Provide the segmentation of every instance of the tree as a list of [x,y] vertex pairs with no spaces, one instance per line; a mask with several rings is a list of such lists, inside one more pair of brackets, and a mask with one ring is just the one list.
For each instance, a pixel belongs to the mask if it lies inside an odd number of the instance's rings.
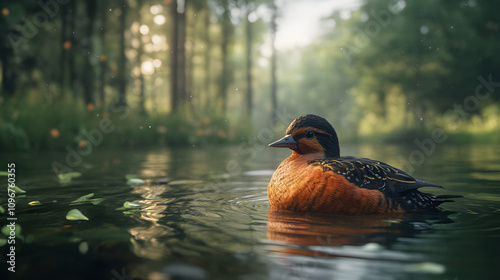
[[272,17],[271,15],[271,48],[272,52],[271,59],[271,89],[270,89],[272,116],[272,121],[276,123],[275,113],[276,115],[278,105],[277,104],[277,86],[278,88],[277,79],[277,53],[275,45],[275,42],[277,30],[277,26],[278,8],[276,4],[275,0],[271,2]]
[[221,39],[221,61],[222,65],[221,72],[219,78],[219,84],[220,100],[222,103],[221,112],[225,115],[227,111],[227,97],[229,84],[231,80],[230,68],[228,60],[229,48],[230,43],[232,39],[233,31],[233,26],[231,22],[230,13],[229,0],[220,0],[221,4],[221,8],[223,9],[221,17],[222,38]]
[[120,36],[119,41],[119,53],[118,76],[118,90],[119,96],[118,105],[126,106],[127,102],[126,97],[126,93],[128,78],[126,51],[126,47],[125,40],[127,29],[128,29],[127,20],[128,5],[127,0],[121,0],[121,13],[119,19]]
[[250,117],[252,112],[253,106],[253,84],[252,65],[253,60],[252,56],[253,50],[253,23],[251,19],[252,12],[254,12],[255,8],[254,4],[251,0],[246,6],[245,20],[246,32],[246,82],[247,86],[246,93],[246,114]]
[[[171,110],[176,111],[179,105],[184,103],[186,99],[186,86],[185,82],[186,78],[186,64],[185,53],[186,29],[185,2],[179,2],[175,0],[173,0],[171,8],[172,26],[172,37],[171,76]],[[183,4],[179,5],[179,3]]]
[[86,5],[87,19],[88,17],[87,25],[85,45],[87,56],[84,57],[84,68],[85,70],[83,74],[84,84],[83,82],[84,92],[84,98],[85,104],[95,104],[95,67],[93,62],[96,60],[94,49],[94,34],[97,11],[97,7],[98,5],[97,0],[86,0]]

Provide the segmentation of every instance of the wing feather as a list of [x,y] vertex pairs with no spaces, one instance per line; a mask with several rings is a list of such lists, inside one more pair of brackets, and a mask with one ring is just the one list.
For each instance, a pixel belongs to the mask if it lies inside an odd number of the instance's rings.
[[397,195],[403,192],[414,190],[423,186],[442,187],[413,177],[401,170],[393,167],[383,162],[373,160],[365,158],[355,157],[340,157],[342,158],[323,159],[311,161],[310,164],[322,167],[324,172],[333,172],[343,176],[351,182],[360,187],[370,189],[378,189],[388,196]]

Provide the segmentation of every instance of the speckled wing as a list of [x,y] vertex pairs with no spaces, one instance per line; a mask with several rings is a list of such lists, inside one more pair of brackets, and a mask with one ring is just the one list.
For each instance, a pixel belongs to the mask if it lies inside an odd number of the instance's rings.
[[376,189],[381,191],[387,196],[391,196],[419,188],[425,186],[442,187],[422,180],[416,179],[399,169],[393,167],[385,163],[365,158],[353,157],[340,157],[342,158],[316,160],[309,162],[309,164],[322,167],[325,172],[330,171],[343,176],[349,181],[360,187],[370,189]]

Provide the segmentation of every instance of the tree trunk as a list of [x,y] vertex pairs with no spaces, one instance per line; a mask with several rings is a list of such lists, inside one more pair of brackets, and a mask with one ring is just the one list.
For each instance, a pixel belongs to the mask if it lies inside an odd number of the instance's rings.
[[178,5],[177,4],[177,0],[173,0],[171,9],[172,27],[172,40],[171,44],[172,48],[171,67],[171,74],[170,72],[171,78],[171,110],[172,112],[176,111],[179,102],[178,93],[178,59],[177,61],[178,53],[178,37],[179,27],[178,29],[179,22],[179,18],[177,10]]
[[211,15],[208,5],[206,7],[204,31],[205,37],[204,35],[205,46],[204,50],[205,50],[204,62],[205,72],[204,88],[205,94],[205,101],[206,99],[205,106],[206,112],[210,112],[212,108],[211,107],[211,68],[211,54],[210,54],[212,43],[211,45],[210,28],[210,17]]
[[107,29],[106,22],[106,15],[108,11],[108,0],[101,0],[100,15],[100,21],[101,27],[99,31],[99,42],[100,46],[99,61],[99,76],[97,94],[98,92],[98,98],[100,103],[100,107],[104,110],[105,106],[105,87],[106,83],[107,63],[107,53],[106,48],[105,37]]
[[247,85],[246,100],[246,112],[247,116],[251,116],[252,112],[253,87],[252,64],[253,40],[253,36],[252,23],[249,19],[249,16],[253,9],[248,8],[246,19],[246,59],[247,63],[246,68],[246,81]]
[[69,43],[67,44],[68,50],[67,48],[68,55],[69,83],[74,95],[78,97],[79,95],[77,84],[78,83],[77,78],[76,67],[75,62],[76,54],[75,50],[76,46],[75,27],[75,23],[77,12],[76,10],[77,8],[76,0],[70,0],[69,5],[68,13],[69,23],[69,30],[70,34]]
[[2,93],[5,93],[6,96],[11,97],[15,94],[17,86],[17,82],[16,67],[12,67],[14,66],[13,59],[14,61],[13,48],[5,47],[4,44],[0,44],[0,61],[2,72]]
[[171,77],[171,111],[173,112],[177,110],[179,106],[185,101],[185,90],[186,86],[185,81],[185,75],[186,71],[185,66],[185,51],[186,29],[185,2],[182,7],[177,0],[173,0],[171,9],[172,25],[172,38]]
[[230,18],[230,11],[228,1],[224,0],[223,5],[224,11],[222,15],[222,32],[221,55],[221,59],[222,67],[219,82],[220,80],[220,101],[222,102],[222,106],[221,110],[223,115],[225,115],[227,110],[227,96],[230,79],[229,67],[227,59],[228,55],[228,49],[231,37],[232,29],[232,24]]
[[[195,93],[196,89],[195,90],[194,75],[194,59],[196,52],[195,42],[198,36],[197,27],[197,22],[194,17],[190,24],[190,39],[191,45],[189,51],[189,55],[186,55],[186,77],[185,82],[186,100],[187,106],[192,113],[195,112],[194,103],[195,97]],[[193,12],[196,16],[196,11],[194,8]],[[185,13],[187,15],[187,5]],[[197,100],[199,103],[199,96]],[[187,23],[186,26],[187,29]]]
[[121,13],[119,21],[120,21],[120,36],[119,43],[120,47],[118,71],[118,88],[119,96],[118,105],[124,106],[127,104],[126,95],[127,80],[126,61],[126,57],[125,53],[126,49],[125,42],[125,37],[127,29],[126,19],[128,10],[127,0],[123,0],[121,7]]
[[[139,113],[142,115],[146,115],[145,102],[145,79],[141,69],[141,71],[139,71],[139,97],[138,95],[139,101]],[[139,31],[138,37],[139,35],[139,45],[137,51],[137,64],[141,68],[142,64],[142,59],[144,51],[143,41],[142,39],[142,35]],[[137,9],[136,7],[137,14],[137,18],[139,22],[142,22],[141,11],[141,10],[143,6],[143,0],[137,0]]]
[[66,47],[68,38],[67,34],[69,25],[68,24],[68,5],[62,5],[61,10],[61,32],[60,51],[59,80],[59,84],[61,88],[61,95],[65,93],[67,78],[67,59],[68,51]]
[[271,47],[272,51],[271,60],[271,91],[272,117],[273,124],[277,121],[275,117],[277,110],[277,74],[276,76],[277,68],[277,53],[275,45],[275,41],[277,30],[277,20],[278,10],[275,2],[273,0],[272,4],[272,8],[271,31]]
[[178,54],[177,58],[178,62],[177,66],[178,76],[178,93],[180,104],[184,105],[187,101],[186,90],[186,51],[185,47],[186,41],[186,14],[187,0],[181,1],[177,4],[183,4],[183,6],[178,5],[178,10],[177,8],[179,22],[178,29],[179,27],[178,36],[178,45],[177,43]]
[[84,59],[84,67],[85,71],[83,74],[83,78],[84,98],[85,104],[95,104],[95,68],[92,62],[95,58],[94,46],[93,38],[94,40],[94,30],[97,11],[97,0],[86,0],[87,16],[88,20],[87,25],[87,30],[86,34],[87,38],[86,43],[86,55]]

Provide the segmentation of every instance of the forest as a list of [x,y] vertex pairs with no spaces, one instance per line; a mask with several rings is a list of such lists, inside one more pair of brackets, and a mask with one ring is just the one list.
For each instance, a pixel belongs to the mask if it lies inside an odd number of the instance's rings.
[[417,137],[428,137],[438,128],[451,142],[484,143],[500,141],[500,107],[497,89],[500,85],[500,16],[500,2],[492,1],[369,0],[359,2],[357,9],[335,10],[321,20],[320,35],[308,45],[285,49],[276,49],[276,35],[283,26],[281,20],[285,7],[295,0],[162,0],[3,0],[0,5],[0,151],[62,150],[69,145],[82,148],[88,144],[127,148],[170,145],[195,145],[257,141],[265,127],[282,136],[289,121],[299,115],[311,113],[323,116],[331,122],[344,140],[380,142],[411,141]]

